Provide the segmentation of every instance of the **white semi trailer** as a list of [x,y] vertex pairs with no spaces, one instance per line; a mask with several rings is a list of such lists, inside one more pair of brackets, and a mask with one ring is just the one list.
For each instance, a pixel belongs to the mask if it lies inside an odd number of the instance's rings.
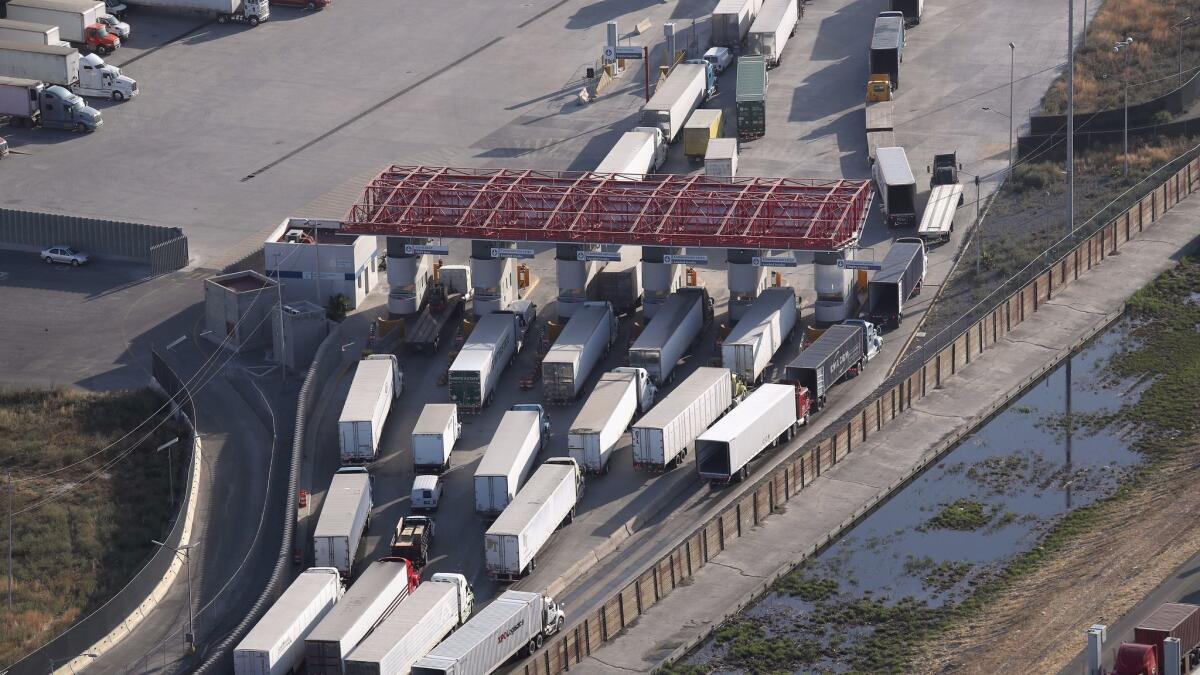
[[568,453],[585,472],[602,474],[607,473],[611,456],[619,440],[629,426],[635,414],[643,413],[652,406],[657,390],[644,368],[624,367],[602,375],[571,426],[568,435]]
[[502,594],[412,667],[412,675],[485,675],[494,671],[523,648],[533,651],[541,648],[545,639],[560,631],[565,621],[564,609],[550,597],[541,593],[508,590]]
[[796,324],[797,312],[795,293],[790,286],[764,289],[725,339],[721,348],[722,364],[747,384],[760,382],[763,373],[784,342],[790,337]]
[[511,501],[525,481],[533,467],[538,453],[543,443],[542,419],[538,412],[520,410],[509,410],[502,418],[490,443],[474,474],[475,511],[485,517],[499,515]]
[[378,446],[383,427],[391,410],[393,401],[401,395],[403,387],[403,376],[397,358],[390,354],[373,354],[359,362],[338,422],[342,464],[371,463],[378,455]]
[[317,566],[337,568],[345,578],[350,576],[361,539],[369,524],[370,514],[373,507],[370,476],[364,467],[343,467],[334,476],[324,500],[313,536],[314,557]]
[[510,581],[519,579],[536,566],[536,556],[560,525],[573,519],[585,485],[582,472],[573,458],[550,458],[534,473],[497,520],[489,527],[484,538],[485,568],[492,578]]
[[666,161],[668,148],[662,130],[656,127],[637,127],[623,134],[614,146],[597,167],[595,172],[601,174],[616,174],[617,180],[641,180],[646,174],[653,173]]
[[797,426],[797,388],[788,384],[764,384],[752,393],[728,414],[699,436],[696,441],[696,466],[701,478],[717,483],[727,483],[735,479],[743,479],[748,475],[750,462],[767,448],[779,442],[790,440]]
[[667,470],[677,465],[686,455],[697,437],[733,405],[734,384],[731,372],[725,368],[701,367],[679,385],[646,415],[636,422],[631,429],[634,469]]
[[582,304],[574,313],[542,361],[543,396],[547,403],[567,404],[572,402],[580,395],[589,376],[594,368],[605,357],[616,338],[617,322],[610,303],[601,301],[589,301]]
[[305,639],[334,606],[343,595],[343,587],[338,569],[324,567],[313,567],[301,573],[278,598],[233,651],[234,675],[282,675],[298,670],[303,660]]

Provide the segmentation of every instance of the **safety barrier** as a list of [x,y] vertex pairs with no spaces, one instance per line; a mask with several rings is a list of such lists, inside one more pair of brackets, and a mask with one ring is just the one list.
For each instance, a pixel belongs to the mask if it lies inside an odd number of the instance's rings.
[[0,247],[16,247],[33,250],[39,250],[55,245],[67,245],[97,256],[140,261],[150,265],[154,274],[160,274],[184,268],[188,263],[188,241],[180,228],[151,225],[120,221],[0,208]]
[[1003,299],[984,310],[969,312],[912,355],[878,389],[756,483],[732,505],[685,537],[682,542],[639,574],[598,609],[571,626],[516,669],[525,675],[555,675],[570,669],[628,627],[638,617],[680,585],[689,585],[694,574],[735,540],[781,508],[793,496],[852,452],[857,444],[862,443],[1013,330],[1059,292],[1156,221],[1183,198],[1200,188],[1200,159],[1194,159],[1127,210],[1078,242],[1069,239],[1043,253],[1052,264],[1028,268],[1030,273],[1020,273],[998,291]]

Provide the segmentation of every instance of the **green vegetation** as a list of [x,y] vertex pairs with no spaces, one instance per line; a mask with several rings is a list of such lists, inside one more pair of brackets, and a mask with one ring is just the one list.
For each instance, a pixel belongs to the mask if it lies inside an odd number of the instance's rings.
[[924,531],[938,529],[945,529],[963,531],[970,531],[982,528],[991,521],[992,515],[984,504],[976,501],[965,499],[959,499],[944,506],[941,511],[917,529]]
[[909,556],[906,560],[904,566],[905,573],[911,576],[921,577],[923,586],[928,590],[936,592],[945,592],[950,590],[966,577],[970,572],[973,566],[969,563],[960,561],[947,561],[935,562],[930,556],[924,556],[920,558]]
[[[15,480],[13,534],[14,588],[13,611],[0,602],[0,666],[11,664],[93,610],[122,588],[154,551],[150,539],[164,536],[171,520],[166,455],[154,451],[161,444],[187,432],[170,420],[142,440],[150,425],[122,440],[123,436],[160,408],[164,399],[152,390],[91,394],[60,390],[0,390],[0,472]],[[175,488],[179,490],[185,473],[178,446],[174,449]]]
[[800,568],[786,575],[778,581],[775,588],[777,592],[797,597],[806,602],[818,602],[823,601],[837,594],[840,585],[835,579],[813,577],[809,575],[806,569]]

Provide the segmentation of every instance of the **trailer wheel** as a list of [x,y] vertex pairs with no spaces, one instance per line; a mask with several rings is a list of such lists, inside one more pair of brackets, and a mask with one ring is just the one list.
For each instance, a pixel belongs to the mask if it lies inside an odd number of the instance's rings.
[[260,20],[257,16],[253,16],[249,18],[248,22],[251,27],[256,27],[260,24]]
[[103,45],[97,45],[96,51],[100,56],[105,56],[109,54],[111,50],[107,46]]

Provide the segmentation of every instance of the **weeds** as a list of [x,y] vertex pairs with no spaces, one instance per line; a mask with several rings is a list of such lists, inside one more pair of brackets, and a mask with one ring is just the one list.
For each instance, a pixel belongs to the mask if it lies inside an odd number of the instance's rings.
[[987,525],[991,521],[992,515],[983,503],[965,499],[959,499],[944,506],[942,510],[917,529],[921,531],[944,529],[963,531],[970,531],[979,529]]

